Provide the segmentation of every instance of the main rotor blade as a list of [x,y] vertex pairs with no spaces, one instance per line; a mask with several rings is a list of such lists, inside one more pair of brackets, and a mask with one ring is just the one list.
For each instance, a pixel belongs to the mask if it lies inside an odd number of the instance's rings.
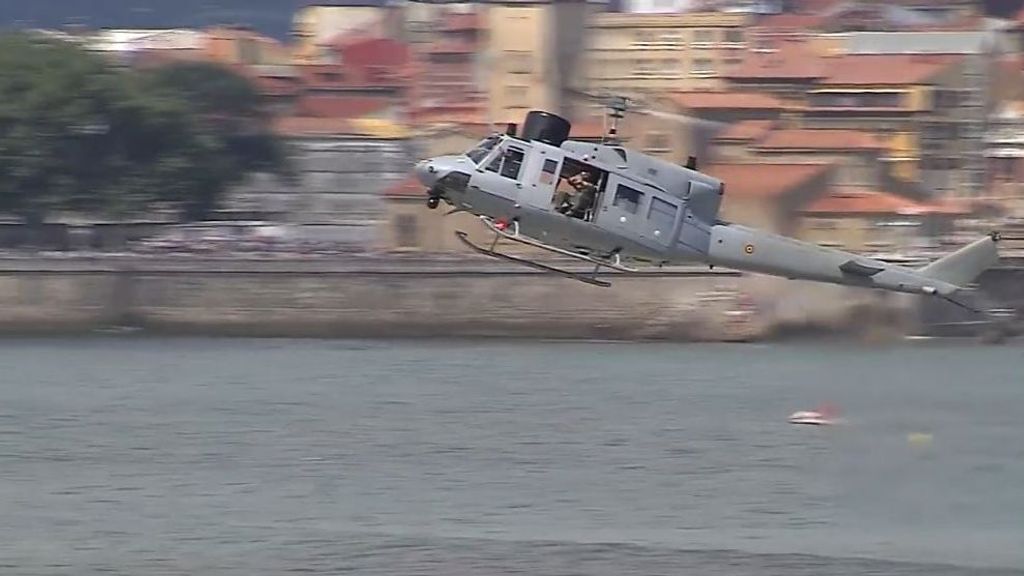
[[713,128],[720,128],[726,126],[725,123],[682,114],[666,112],[644,108],[635,108],[633,113],[648,115],[663,119]]

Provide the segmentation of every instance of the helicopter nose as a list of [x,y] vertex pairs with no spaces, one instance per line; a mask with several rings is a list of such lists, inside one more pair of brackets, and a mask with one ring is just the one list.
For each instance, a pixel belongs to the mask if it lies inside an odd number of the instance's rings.
[[427,159],[428,160],[423,160],[416,164],[414,171],[415,175],[419,182],[428,187],[432,187],[437,182],[437,169],[434,165],[431,160]]

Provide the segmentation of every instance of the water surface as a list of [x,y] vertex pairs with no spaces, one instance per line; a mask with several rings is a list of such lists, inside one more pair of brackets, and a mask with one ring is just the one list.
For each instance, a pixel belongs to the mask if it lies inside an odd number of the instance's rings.
[[[958,574],[1024,574],[1024,530],[1024,349],[936,344],[877,347],[786,345],[687,346],[658,344],[348,341],[112,338],[79,340],[6,340],[0,344],[0,570],[12,574],[471,574]],[[790,426],[787,414],[823,402],[840,407],[847,423],[828,428]]]

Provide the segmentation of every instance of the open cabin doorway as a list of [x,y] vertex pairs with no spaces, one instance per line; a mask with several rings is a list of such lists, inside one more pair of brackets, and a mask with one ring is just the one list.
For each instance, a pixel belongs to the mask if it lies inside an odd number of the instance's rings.
[[572,158],[566,157],[563,162],[552,198],[552,209],[569,217],[589,222],[593,222],[598,207],[601,203],[608,177],[608,172],[594,166]]

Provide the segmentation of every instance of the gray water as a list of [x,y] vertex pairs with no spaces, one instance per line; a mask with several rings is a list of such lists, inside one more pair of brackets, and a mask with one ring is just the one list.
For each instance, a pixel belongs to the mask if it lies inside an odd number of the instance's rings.
[[[0,341],[0,573],[5,574],[505,574],[651,575],[1024,574],[1024,559],[1024,348],[929,344],[853,348],[835,345],[693,346],[600,343],[370,342],[112,338],[112,339]],[[823,402],[839,407],[846,423],[820,428],[788,425],[787,415]]]

